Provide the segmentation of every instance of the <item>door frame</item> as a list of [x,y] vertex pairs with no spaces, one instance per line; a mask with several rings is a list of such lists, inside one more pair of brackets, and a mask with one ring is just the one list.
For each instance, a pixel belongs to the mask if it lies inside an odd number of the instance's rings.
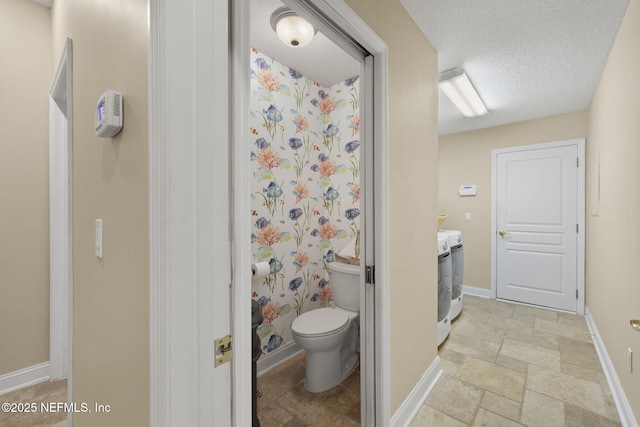
[[[238,111],[243,111],[249,96],[241,75],[248,72],[248,55],[229,54],[229,45],[236,50],[248,44],[248,9],[245,1],[215,2],[208,0],[148,0],[149,18],[149,221],[150,425],[162,427],[178,424],[195,426],[216,425],[249,425],[251,416],[245,405],[251,394],[250,367],[250,250],[245,246],[250,242],[248,223],[216,216],[226,204],[223,198],[216,199],[211,196],[225,194],[234,205],[233,212],[248,212],[249,163],[248,148],[240,144],[230,144],[231,136],[242,135],[247,127]],[[387,84],[388,48],[342,0],[313,0],[312,4],[374,55],[376,105],[374,129],[376,185],[379,190],[375,200],[376,230],[376,340],[378,344],[376,359],[377,392],[376,418],[381,426],[389,424],[389,300],[387,147],[388,143]],[[214,339],[229,334],[234,336],[232,363],[213,368]],[[221,222],[232,221],[225,234],[210,240],[213,219]],[[215,168],[203,163],[210,158],[212,146],[218,146],[225,154],[215,153],[221,161]],[[245,91],[231,105],[229,93],[239,89]],[[231,307],[235,313],[247,313],[231,323]],[[234,80],[228,71],[231,64],[239,73]],[[239,168],[228,170],[229,159],[240,164]],[[215,298],[216,292],[229,298]],[[227,90],[230,81],[236,89]]]
[[[50,291],[50,317],[49,372],[50,379],[54,380],[71,377],[72,358],[73,276],[72,203],[72,70],[72,40],[67,37],[49,93],[49,179]],[[68,380],[68,395],[71,396],[72,381]]]
[[[332,40],[348,52],[356,52],[349,38],[362,46],[371,56],[363,65],[365,75],[372,77],[373,83],[363,88],[363,97],[371,100],[372,110],[369,114],[376,119],[365,125],[364,132],[372,142],[371,155],[366,157],[364,191],[374,188],[375,193],[365,193],[366,221],[375,220],[371,236],[375,236],[375,285],[365,285],[362,300],[374,300],[373,314],[361,310],[361,315],[374,318],[375,326],[365,331],[372,335],[366,343],[374,343],[371,349],[375,354],[373,361],[365,362],[367,371],[375,377],[375,390],[365,386],[368,395],[363,399],[362,414],[369,425],[387,425],[390,419],[389,302],[388,205],[388,114],[387,107],[388,47],[345,2],[340,0],[282,0],[286,4],[293,8],[302,16],[321,23],[320,29],[340,37]],[[249,343],[250,321],[249,310],[251,290],[250,265],[250,220],[238,221],[246,212],[250,212],[250,184],[251,168],[248,145],[239,143],[233,145],[233,198],[234,202],[233,257],[234,296],[233,311],[234,343],[242,336],[242,341],[235,344],[235,348],[242,348],[240,355],[234,355],[233,410],[235,425],[241,420],[249,422],[241,396],[250,396],[250,380],[251,365]],[[248,127],[250,89],[249,26],[250,12],[249,7],[235,3],[232,28],[234,44],[232,43],[234,119],[232,134],[234,141],[243,141]],[[365,254],[373,250],[373,239],[365,240]],[[364,374],[363,385],[367,379]]]
[[577,275],[576,273],[578,296],[576,313],[584,316],[585,306],[585,202],[585,138],[572,139],[546,143],[532,144],[492,150],[491,193],[491,299],[497,299],[497,232],[498,228],[497,221],[497,158],[499,154],[526,151],[534,149],[544,149],[568,146],[576,146],[578,159],[577,176],[578,187],[577,192],[577,217],[578,229],[576,245]]

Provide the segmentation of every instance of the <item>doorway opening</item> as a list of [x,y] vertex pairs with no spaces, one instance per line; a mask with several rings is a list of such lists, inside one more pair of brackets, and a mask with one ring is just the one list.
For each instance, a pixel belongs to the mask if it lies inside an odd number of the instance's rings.
[[[360,421],[360,309],[361,305],[359,287],[364,285],[360,255],[367,256],[360,244],[364,213],[361,180],[364,166],[361,162],[366,143],[361,137],[361,74],[365,56],[355,58],[334,43],[320,30],[307,46],[291,47],[280,41],[272,27],[270,16],[285,5],[278,0],[259,0],[251,3],[251,26],[249,128],[246,132],[251,152],[251,258],[262,274],[253,275],[251,294],[260,316],[251,320],[260,342],[261,357],[257,360],[258,389],[260,393],[258,417],[269,424],[269,417],[289,417],[305,424]],[[350,275],[329,274],[334,262],[349,266]],[[322,357],[318,360],[305,346],[321,346]],[[339,317],[341,322],[336,333],[324,327]],[[315,320],[308,328],[304,326],[312,316],[322,313],[327,318],[323,321]],[[339,288],[336,277],[348,278],[349,289]],[[317,406],[311,413],[301,409],[310,405]],[[331,364],[325,361],[334,358],[344,360]],[[313,331],[313,338],[301,335]],[[341,335],[340,344],[333,343]]]

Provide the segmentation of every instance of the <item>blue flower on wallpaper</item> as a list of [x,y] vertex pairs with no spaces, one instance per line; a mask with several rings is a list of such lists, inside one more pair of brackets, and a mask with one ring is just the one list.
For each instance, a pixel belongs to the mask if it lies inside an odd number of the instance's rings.
[[255,145],[256,145],[258,149],[264,149],[268,147],[269,147],[270,144],[267,142],[265,138],[258,138],[257,140],[256,138]]
[[292,149],[297,150],[302,147],[303,143],[302,142],[299,138],[290,138],[289,141],[289,145]]
[[288,289],[293,292],[295,292],[300,286],[303,282],[302,278],[300,277],[296,277],[292,280],[291,280],[288,286]]
[[321,216],[318,220],[318,224],[322,226],[323,225],[329,222],[329,219],[324,216]]
[[256,228],[261,229],[265,227],[270,224],[270,221],[263,217],[262,217],[258,219],[255,224]]
[[299,208],[294,208],[289,211],[289,218],[294,221],[295,221],[303,215],[303,210]]
[[339,128],[336,126],[332,124],[331,123],[323,133],[323,135],[327,138],[332,138],[336,136],[339,132]]
[[313,99],[310,101],[313,106],[315,107],[319,107],[319,102],[315,99]]
[[328,156],[326,154],[322,153],[318,155],[318,160],[321,162],[327,161],[328,160]]
[[261,306],[265,306],[270,300],[271,299],[265,296],[262,296],[257,300],[260,305]]
[[359,216],[360,212],[358,208],[350,208],[345,211],[345,218],[349,220],[352,220]]
[[257,58],[255,61],[256,65],[261,69],[266,69],[270,68],[265,59],[261,58]]
[[355,76],[355,77],[350,78],[344,81],[345,85],[349,87],[353,86],[354,83],[358,80],[359,76]]
[[318,94],[321,99],[325,99],[325,98],[329,97],[329,93],[328,95],[324,90],[320,90],[318,93]]
[[333,201],[339,198],[340,195],[339,194],[333,187],[329,187],[324,195],[323,195],[326,200],[329,201]]
[[358,140],[354,140],[345,144],[345,151],[348,153],[353,153],[359,146],[359,142]]
[[284,339],[279,335],[273,334],[269,339],[268,344],[263,348],[268,352],[266,353],[271,352],[279,347],[283,343]]
[[329,283],[326,279],[322,278],[318,283],[318,287],[321,288],[322,288],[329,284]]
[[289,68],[289,75],[293,78],[297,80],[303,77],[303,75],[297,71],[291,68]]
[[269,186],[265,189],[263,190],[266,194],[268,198],[274,199],[280,197],[283,193],[281,187],[274,182],[270,182]]
[[311,301],[314,302],[318,301],[319,297],[319,294],[318,293],[314,293],[312,297],[311,296]]
[[264,111],[268,120],[272,122],[278,122],[282,121],[283,118],[280,112],[272,103],[268,108]]
[[270,271],[270,275],[274,275],[278,273],[282,270],[283,266],[282,262],[275,258],[271,258],[269,261]]

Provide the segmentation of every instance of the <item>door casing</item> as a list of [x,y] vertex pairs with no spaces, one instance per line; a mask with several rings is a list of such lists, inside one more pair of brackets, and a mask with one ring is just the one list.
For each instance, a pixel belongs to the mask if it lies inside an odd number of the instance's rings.
[[[250,425],[251,413],[246,410],[251,394],[250,320],[249,316],[250,274],[249,223],[241,220],[243,212],[249,212],[249,148],[232,142],[248,129],[242,111],[247,111],[248,92],[249,12],[246,1],[212,2],[208,0],[149,0],[149,115],[150,139],[149,143],[150,327],[150,423],[159,427],[181,424],[194,426],[217,425]],[[388,52],[386,44],[341,0],[310,0],[298,6],[310,5],[373,55],[375,114],[373,129],[375,175],[376,303],[376,426],[389,424],[389,300],[387,147],[388,141],[387,82]],[[214,339],[227,334],[233,335],[233,362],[213,369]],[[220,207],[234,205],[224,213]]]

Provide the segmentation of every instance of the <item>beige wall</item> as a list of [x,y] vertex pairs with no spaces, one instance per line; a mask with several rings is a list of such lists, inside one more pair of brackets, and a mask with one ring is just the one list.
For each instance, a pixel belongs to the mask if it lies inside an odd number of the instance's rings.
[[[582,111],[480,130],[439,137],[438,189],[438,211],[449,215],[441,228],[462,230],[465,254],[464,275],[464,285],[490,289],[491,255],[491,174],[492,166],[491,150],[509,147],[587,137],[588,128],[588,111]],[[459,197],[458,192],[459,185],[475,184],[477,188],[477,197]],[[466,212],[471,213],[471,221],[464,221]]]
[[0,195],[0,299],[0,375],[38,364],[49,360],[49,233],[48,142],[48,93],[52,77],[50,11],[38,4],[23,0],[1,0],[0,5],[0,77],[3,83],[0,104]]
[[436,334],[437,316],[437,261],[435,237],[436,227],[437,111],[437,54],[397,0],[348,0],[347,2],[389,46],[389,126],[390,262],[391,404],[391,414],[395,412],[437,356]]
[[[147,76],[147,0],[112,0],[108,1],[56,0],[52,10],[54,58],[58,58],[67,36],[73,39],[73,244],[74,251],[73,372],[73,401],[112,405],[109,415],[91,414],[74,414],[74,426],[143,426],[149,423],[148,241]],[[99,96],[108,88],[119,90],[123,94],[124,130],[113,139],[96,138],[94,128],[94,110]],[[99,260],[94,253],[94,220],[103,218],[104,238],[103,259]]]
[[[637,420],[640,420],[640,334],[629,327],[629,318],[640,318],[640,242],[640,222],[637,215],[640,210],[640,192],[636,187],[640,180],[640,82],[640,51],[637,44],[640,39],[640,0],[631,0],[591,106],[590,113],[590,138],[587,145],[587,236],[586,259],[586,304],[591,312]],[[633,375],[627,368],[627,348],[634,350],[636,360]]]

